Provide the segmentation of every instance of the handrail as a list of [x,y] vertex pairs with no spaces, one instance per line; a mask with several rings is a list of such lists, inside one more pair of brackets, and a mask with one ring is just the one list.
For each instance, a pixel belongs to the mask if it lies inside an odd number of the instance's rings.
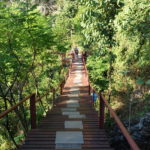
[[[102,95],[100,92],[100,94],[94,89],[95,92],[98,96],[99,94],[100,106],[100,118],[99,116],[100,124],[100,128],[103,128],[104,124],[104,112],[105,106],[107,107],[111,115],[114,119],[116,123],[120,129],[122,133],[128,142],[128,143],[132,149],[133,150],[140,150],[140,149],[129,133],[128,131],[123,124],[115,112],[111,107],[108,102]],[[85,68],[85,72],[88,77],[88,74],[87,67],[86,67],[84,59],[83,58],[83,63]],[[89,93],[90,95],[91,86],[89,81]]]
[[[26,101],[30,99],[34,94],[35,96],[35,93],[33,93],[29,95],[19,102],[10,108],[5,111],[1,113],[0,114],[0,120],[2,118],[15,109]],[[47,93],[40,97],[35,100],[35,102],[37,102],[43,98],[43,97],[47,96],[50,91],[51,93],[51,90],[47,92]]]
[[36,93],[32,93],[32,94],[26,97],[22,100],[10,108],[5,111],[1,113],[0,114],[0,120],[2,118],[15,109],[20,105],[26,101],[32,96]]
[[101,97],[105,104],[109,110],[111,115],[114,119],[120,129],[125,137],[129,144],[133,150],[141,150],[139,148],[133,139],[130,135],[129,133],[121,121],[117,115],[111,107],[106,99],[101,95]]
[[[48,95],[49,92],[53,92],[56,90],[54,89],[55,90],[50,90],[45,94],[42,96],[38,98],[35,97],[36,94],[34,93],[31,94],[26,97],[16,104],[10,108],[1,113],[0,114],[0,119],[7,115],[9,113],[16,109],[16,108],[22,104],[29,99],[30,99],[30,106],[31,122],[31,128],[35,128],[36,126],[36,119],[35,121],[36,115],[36,108],[35,103],[39,101],[44,97]],[[63,81],[59,84],[58,89],[60,86],[61,90],[60,89],[61,93],[62,94],[64,83],[65,81]],[[67,79],[70,74],[71,64],[70,66],[67,73],[65,77],[65,80]]]
[[[26,97],[22,100],[10,108],[1,113],[0,114],[0,119],[1,119],[9,113],[16,109],[16,108],[22,104],[26,101],[30,99],[30,111],[31,129],[35,129],[36,127],[36,103],[40,101],[41,99],[49,94],[50,91],[51,93],[51,91],[50,89],[47,93],[42,96],[38,98],[36,98],[36,94],[34,93],[33,93]],[[61,86],[60,86],[59,84],[60,88],[61,88],[61,94],[62,92],[63,86]]]
[[[41,99],[49,94],[49,92],[53,91],[51,90],[50,89],[47,93],[40,97],[39,98],[35,98],[35,95],[37,94],[33,93],[31,94],[26,97],[16,104],[10,108],[1,113],[0,114],[0,119],[1,119],[9,113],[16,109],[16,108],[22,104],[26,101],[30,99],[30,113],[32,113],[31,116],[31,118],[36,118],[35,115],[36,117],[35,111],[36,113],[35,107],[35,103],[40,101]],[[34,122],[33,125],[34,123],[33,127],[34,126],[33,128],[35,128],[35,124]],[[33,123],[31,123],[31,128],[32,128],[32,124]],[[64,87],[61,87],[61,91],[62,89]],[[31,120],[31,121],[32,122],[33,122],[32,119]],[[60,83],[59,87],[61,85]],[[35,122],[36,122],[36,120],[34,121]],[[31,107],[32,105],[32,109]],[[34,117],[33,116],[34,115]]]
[[[36,121],[37,123],[36,117],[37,119],[36,112],[36,103],[40,101],[42,98],[46,96],[47,99],[47,95],[51,92],[53,93],[52,98],[52,103],[54,104],[55,97],[55,93],[57,89],[60,89],[60,94],[63,94],[63,90],[65,83],[67,79],[70,75],[70,71],[72,67],[72,65],[71,63],[67,72],[64,77],[64,80],[63,81],[59,81],[62,82],[57,86],[59,87],[56,87],[50,90],[43,95],[37,98],[35,93],[33,93],[26,97],[10,108],[0,113],[0,119],[1,119],[14,110],[19,106],[25,102],[25,101],[29,100],[29,105],[30,109],[29,107],[30,113],[30,119],[31,129],[35,129],[36,127]],[[53,104],[52,106],[54,106]],[[17,145],[16,146],[17,148]]]

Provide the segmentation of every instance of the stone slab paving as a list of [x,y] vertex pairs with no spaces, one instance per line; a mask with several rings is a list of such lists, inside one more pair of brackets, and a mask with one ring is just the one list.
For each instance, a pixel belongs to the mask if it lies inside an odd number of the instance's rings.
[[79,94],[81,92],[78,90],[74,90],[76,91],[70,91],[70,94]]
[[68,96],[72,97],[76,97],[80,94],[68,94]]
[[[69,94],[67,96],[69,100],[67,101],[72,100],[79,101],[80,99],[78,94],[75,94],[78,96],[74,96],[74,93],[73,95]],[[66,103],[67,103],[67,102],[66,101]]]
[[71,114],[67,117],[69,117],[69,119],[85,119],[86,117],[86,115],[82,114]]
[[74,81],[75,84],[81,84],[82,83],[81,80],[77,80],[79,81]]
[[69,112],[62,112],[63,115],[80,115],[80,112],[76,112],[76,111],[71,112],[67,111]]
[[61,108],[61,111],[64,112],[73,112],[78,110],[75,108]]
[[64,125],[67,130],[67,128],[74,129],[83,129],[83,122],[81,121],[65,121],[65,124]]
[[[77,121],[73,120],[68,120],[64,121],[64,125],[65,129],[83,129],[83,123],[82,118],[83,120],[86,116],[83,114],[79,114],[81,113],[77,111],[77,108],[80,107],[79,98],[80,91],[79,87],[76,87],[77,86],[82,85],[82,73],[81,69],[84,68],[81,66],[77,66],[77,70],[74,71],[75,75],[75,76],[72,82],[74,82],[73,83],[76,88],[72,87],[70,89],[70,93],[66,95],[70,97],[68,101],[65,103],[67,104],[66,108],[62,108],[61,111],[62,111],[62,115],[68,115],[68,118],[71,119],[81,119]],[[82,131],[57,131],[56,134],[55,145],[56,143],[56,149],[81,149],[82,145],[83,144],[84,144],[83,134]],[[73,97],[74,96],[77,98],[73,99],[72,100],[71,96]],[[77,65],[81,63],[76,62],[75,64]]]
[[72,87],[71,86],[70,91],[79,90],[81,90],[77,87]]
[[77,79],[73,81],[73,83],[80,82],[82,82],[80,78],[79,80],[77,77]]
[[79,100],[73,100],[71,99],[66,102],[68,104],[79,104]]
[[69,107],[78,108],[80,106],[79,103],[71,103],[66,105],[68,106],[66,107],[71,108]]
[[84,134],[80,131],[57,131],[56,134],[55,145],[56,143],[56,149],[81,149],[81,144],[84,144],[83,135]]
[[82,74],[76,74],[76,78],[75,76],[74,80],[79,79],[83,78],[82,77]]
[[75,73],[82,73],[81,70],[76,70]]

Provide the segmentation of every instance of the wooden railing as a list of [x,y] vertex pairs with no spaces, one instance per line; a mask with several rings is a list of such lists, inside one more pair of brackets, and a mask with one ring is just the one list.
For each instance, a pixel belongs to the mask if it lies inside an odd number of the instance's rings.
[[[140,150],[140,149],[129,133],[128,131],[123,124],[115,112],[111,107],[108,102],[104,97],[103,95],[102,97],[102,93],[98,92],[96,92],[96,91],[91,85],[89,81],[89,85],[88,87],[89,91],[89,95],[91,95],[91,92],[92,90],[94,94],[94,91],[98,96],[100,106],[99,107],[99,128],[102,129],[104,128],[105,116],[105,107],[107,107],[110,113],[110,114],[113,118],[116,123],[120,129],[122,133],[126,139],[132,150]],[[85,77],[86,75],[88,79],[88,72],[84,59],[82,59],[83,61],[85,72]],[[93,100],[92,103],[94,103]]]
[[26,97],[16,104],[10,108],[1,113],[0,114],[0,119],[1,119],[7,115],[18,107],[25,102],[29,100],[30,100],[30,107],[29,105],[30,111],[30,115],[31,125],[31,129],[35,129],[37,125],[36,124],[36,103],[43,99],[44,97],[48,96],[48,95],[51,91],[53,94],[53,100],[55,99],[55,95],[56,89],[60,89],[60,94],[64,93],[63,92],[64,85],[68,77],[69,77],[72,64],[71,64],[65,77],[65,80],[61,82],[61,83],[57,88],[50,90],[44,94],[44,95],[40,97],[36,97],[36,95],[37,94],[33,93],[30,95]]
[[[42,96],[37,98],[35,93],[33,93],[30,95],[26,97],[22,100],[10,108],[0,114],[0,119],[1,119],[14,110],[22,104],[27,101],[30,100],[30,106],[29,104],[30,113],[31,129],[35,129],[36,127],[36,103],[43,99],[44,97],[49,96],[47,95],[51,92],[53,92],[53,98],[54,96],[54,89],[53,91],[49,91],[45,94]],[[60,87],[61,89],[63,88],[61,87]]]

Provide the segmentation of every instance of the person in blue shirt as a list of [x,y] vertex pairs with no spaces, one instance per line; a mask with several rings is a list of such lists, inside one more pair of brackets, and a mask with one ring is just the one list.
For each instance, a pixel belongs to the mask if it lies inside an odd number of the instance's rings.
[[97,98],[99,97],[97,95],[94,91],[93,96],[93,103],[95,103]]

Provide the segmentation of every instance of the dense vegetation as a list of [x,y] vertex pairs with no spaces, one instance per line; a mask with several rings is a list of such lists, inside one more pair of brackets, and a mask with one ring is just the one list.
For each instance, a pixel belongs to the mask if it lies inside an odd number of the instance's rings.
[[[50,89],[57,88],[61,81],[63,80],[66,70],[62,65],[62,59],[65,52],[68,48],[69,44],[67,39],[58,19],[52,16],[48,16],[46,17],[39,12],[36,5],[31,5],[31,3],[24,2],[12,3],[4,3],[0,2],[0,21],[1,19],[0,28],[0,71],[0,112],[6,110],[21,100],[26,96],[34,92],[36,92],[39,96],[44,94]],[[15,147],[11,145],[17,146],[27,133],[30,127],[29,118],[29,106],[28,101],[26,104],[21,106],[3,119],[0,120],[0,149],[9,149]],[[39,119],[51,105],[52,102],[50,100],[52,96],[51,94],[47,99],[40,102],[37,111],[38,117]]]
[[[62,64],[62,59],[71,46],[78,45],[82,51],[87,51],[88,55],[87,66],[88,66],[90,81],[97,90],[101,91],[107,95],[110,103],[113,107],[124,120],[130,119],[128,121],[136,116],[141,116],[150,111],[149,102],[150,70],[150,27],[150,5],[149,0],[58,0],[52,1],[44,0],[43,2],[39,1],[18,1],[16,2],[11,1],[5,2],[0,2],[0,78],[0,113],[19,101],[34,91],[41,95],[51,88],[55,87],[60,83],[64,76],[66,69]],[[0,149],[7,150],[15,147],[24,137],[29,129],[29,120],[28,103],[19,108],[14,112],[0,120]],[[39,119],[51,105],[51,94],[49,98],[40,103],[38,107],[38,113]]]
[[[129,100],[133,99],[134,103],[143,103],[148,102],[148,88],[150,84],[150,74],[149,70],[150,64],[150,55],[149,57],[150,49],[149,50],[150,42],[150,32],[149,28],[150,18],[150,11],[149,4],[148,0],[144,0],[140,1],[139,0],[111,1],[107,1],[103,0],[99,1],[87,1],[82,1],[80,9],[83,9],[81,20],[82,34],[84,40],[83,46],[88,49],[90,54],[88,61],[88,68],[90,72],[90,79],[93,84],[100,90],[105,91],[109,95],[110,100],[110,95],[117,96],[121,96],[122,100],[126,100],[125,102],[121,101],[122,105],[128,105]],[[141,108],[140,112],[149,111],[146,105],[144,108]],[[139,100],[135,98],[139,96]]]

